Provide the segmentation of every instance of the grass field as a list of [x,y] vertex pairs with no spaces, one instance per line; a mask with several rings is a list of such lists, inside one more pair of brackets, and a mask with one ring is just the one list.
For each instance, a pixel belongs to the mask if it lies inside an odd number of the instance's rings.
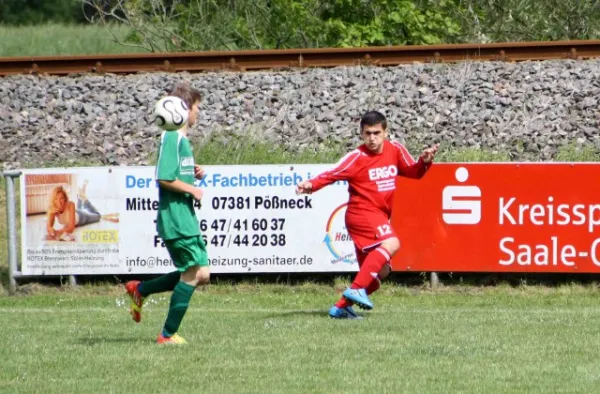
[[180,331],[190,344],[183,347],[160,347],[153,342],[163,322],[167,308],[168,294],[151,297],[145,309],[144,320],[138,326],[129,318],[126,298],[115,287],[72,290],[35,290],[27,296],[0,298],[0,324],[3,329],[3,344],[0,348],[0,392],[28,393],[43,389],[44,393],[142,392],[147,393],[195,392],[218,393],[391,393],[406,392],[519,393],[548,392],[591,393],[600,390],[600,367],[598,352],[600,317],[600,294],[596,286],[565,286],[553,289],[531,287],[511,288],[506,287],[477,289],[457,287],[436,291],[387,285],[373,297],[377,309],[365,313],[362,321],[336,321],[326,317],[326,310],[342,288],[342,283],[334,285],[268,285],[250,286],[212,285],[196,293]]
[[[69,25],[49,24],[38,26],[10,27],[0,25],[0,57],[39,56],[76,55],[101,54],[114,54],[140,52],[144,50],[138,48],[122,46],[113,41],[111,34],[104,27],[89,25]],[[113,32],[121,39],[125,38],[129,31],[127,27],[114,27]]]

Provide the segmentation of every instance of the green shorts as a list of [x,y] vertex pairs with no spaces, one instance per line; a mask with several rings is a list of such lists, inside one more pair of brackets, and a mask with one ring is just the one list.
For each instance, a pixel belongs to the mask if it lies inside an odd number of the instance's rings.
[[178,238],[164,241],[170,256],[176,268],[182,273],[192,266],[198,265],[201,267],[205,267],[209,266],[205,242],[204,241],[201,236],[194,236],[190,237]]

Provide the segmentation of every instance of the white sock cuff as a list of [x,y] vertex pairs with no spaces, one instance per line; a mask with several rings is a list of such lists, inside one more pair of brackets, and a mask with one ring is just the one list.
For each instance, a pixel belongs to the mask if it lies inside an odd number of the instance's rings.
[[386,259],[386,261],[390,261],[391,260],[391,256],[390,255],[384,248],[380,247],[379,247],[375,250],[377,251],[383,255]]

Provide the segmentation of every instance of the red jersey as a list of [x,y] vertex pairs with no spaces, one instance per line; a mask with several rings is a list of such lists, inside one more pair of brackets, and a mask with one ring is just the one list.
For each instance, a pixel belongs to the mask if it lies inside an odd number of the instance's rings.
[[353,151],[344,156],[332,169],[322,173],[310,180],[313,193],[332,183],[342,180],[348,181],[349,185],[348,189],[349,197],[347,213],[360,213],[364,211],[372,211],[383,212],[389,219],[391,215],[397,176],[404,176],[410,178],[419,179],[426,173],[432,163],[424,163],[420,158],[416,162],[407,150],[401,143],[384,140],[383,151],[379,153],[373,153],[363,144]]

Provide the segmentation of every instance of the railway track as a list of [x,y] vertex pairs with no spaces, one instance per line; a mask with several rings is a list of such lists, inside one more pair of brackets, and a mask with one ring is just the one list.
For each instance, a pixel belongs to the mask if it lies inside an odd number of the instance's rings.
[[126,74],[146,72],[172,72],[243,71],[300,68],[350,66],[360,65],[389,66],[417,62],[425,63],[430,62],[491,61],[537,61],[561,59],[575,59],[579,60],[600,57],[600,40],[582,41],[529,42],[511,43],[439,45],[419,46],[348,48],[298,49],[250,51],[193,52],[110,55],[44,57],[16,57],[0,58],[0,76],[19,74],[32,74],[63,75],[89,73],[107,73]]

